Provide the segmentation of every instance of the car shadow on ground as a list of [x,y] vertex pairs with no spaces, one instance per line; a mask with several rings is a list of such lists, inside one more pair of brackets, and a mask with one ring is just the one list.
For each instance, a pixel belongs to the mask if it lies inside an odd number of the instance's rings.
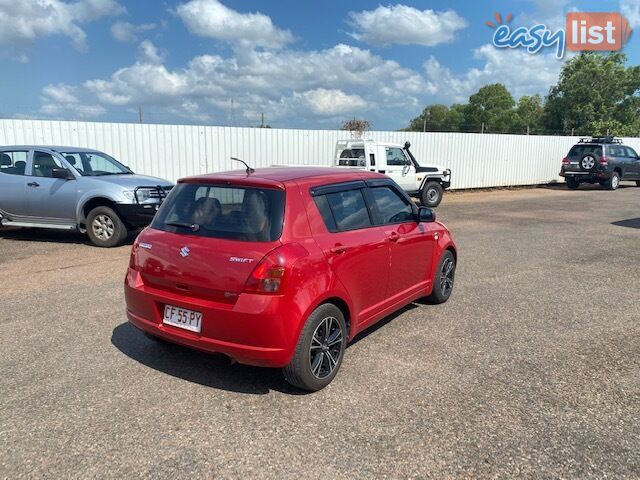
[[[68,231],[52,230],[33,228],[27,228],[8,227],[4,228],[0,228],[0,239],[11,241],[49,243],[72,244],[93,246],[87,236],[77,231]],[[136,230],[128,235],[125,245],[131,245],[140,231]]]
[[613,222],[610,224],[617,226],[625,227],[630,228],[640,229],[640,217],[636,218],[624,220]]
[[[258,395],[267,394],[273,390],[292,395],[302,395],[310,393],[298,389],[288,384],[285,380],[280,369],[254,367],[233,363],[224,355],[209,354],[185,347],[151,339],[129,323],[125,322],[117,326],[112,332],[111,343],[120,351],[130,358],[148,367],[180,379],[206,386],[233,392]],[[419,306],[418,302],[406,306],[359,334],[349,343],[348,348],[363,340],[402,314]]]
[[130,358],[148,367],[183,380],[218,389],[240,393],[260,395],[267,394],[272,390],[294,395],[307,393],[290,386],[285,380],[280,370],[248,366],[231,362],[226,356],[200,352],[189,348],[150,339],[127,322],[116,327],[112,333],[111,342],[119,350]]
[[[570,190],[564,182],[558,182],[560,183],[546,184],[542,184],[537,186],[536,188],[552,190],[557,190],[578,191],[582,190],[587,191],[597,190],[598,191],[609,192],[611,191],[597,183],[593,184],[585,183],[581,184],[577,190]],[[630,183],[621,183],[618,188],[619,189],[637,188],[634,184]]]

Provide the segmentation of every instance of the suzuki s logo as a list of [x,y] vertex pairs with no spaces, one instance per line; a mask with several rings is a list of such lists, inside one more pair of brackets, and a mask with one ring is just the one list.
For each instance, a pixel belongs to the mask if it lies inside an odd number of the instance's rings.
[[186,246],[184,246],[180,251],[180,253],[181,257],[185,258],[185,257],[189,256],[190,252],[190,249]]
[[235,263],[250,263],[254,262],[254,259],[249,258],[237,257],[232,256],[232,257],[229,258],[229,261]]

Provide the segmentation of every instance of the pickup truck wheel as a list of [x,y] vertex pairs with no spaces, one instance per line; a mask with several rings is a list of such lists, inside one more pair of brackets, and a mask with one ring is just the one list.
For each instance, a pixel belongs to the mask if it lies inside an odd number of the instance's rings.
[[566,183],[568,188],[574,190],[578,188],[580,184],[580,182],[578,179],[572,178],[566,178]]
[[114,210],[105,206],[100,206],[92,209],[87,218],[87,234],[92,243],[96,246],[107,248],[119,246],[126,240],[128,232],[126,226]]
[[332,304],[323,304],[314,310],[306,321],[301,333],[291,362],[283,370],[284,377],[291,385],[307,391],[317,391],[328,385],[335,377],[341,365],[347,343],[347,331],[345,319],[340,309]]
[[608,189],[609,190],[615,190],[619,187],[620,181],[620,176],[617,172],[613,172],[610,178],[605,182],[604,183],[604,187]]
[[436,304],[440,304],[446,302],[449,298],[453,290],[455,277],[455,271],[456,265],[454,256],[450,250],[447,250],[442,256],[440,260],[434,276],[432,292],[426,299],[429,303]]
[[435,181],[431,181],[426,183],[420,193],[420,198],[422,205],[431,208],[435,208],[441,203],[444,191],[444,190],[441,184]]

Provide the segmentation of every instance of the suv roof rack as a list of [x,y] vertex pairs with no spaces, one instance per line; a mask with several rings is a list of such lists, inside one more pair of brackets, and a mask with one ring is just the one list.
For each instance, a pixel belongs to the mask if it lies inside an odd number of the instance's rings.
[[623,143],[621,139],[615,138],[612,136],[598,136],[596,137],[590,137],[580,138],[578,143],[593,143],[614,144],[619,144]]

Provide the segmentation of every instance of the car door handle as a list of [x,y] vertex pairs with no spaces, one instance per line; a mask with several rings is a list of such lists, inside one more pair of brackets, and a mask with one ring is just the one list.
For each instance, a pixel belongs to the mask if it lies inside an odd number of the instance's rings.
[[40,186],[40,184],[36,182],[30,182],[26,184],[28,185],[26,186],[33,187],[35,188]]
[[397,232],[391,232],[389,236],[389,241],[395,242],[399,241],[401,237],[400,236]]
[[347,251],[348,249],[348,247],[346,246],[340,245],[336,245],[330,249],[331,253],[337,254],[341,254]]

